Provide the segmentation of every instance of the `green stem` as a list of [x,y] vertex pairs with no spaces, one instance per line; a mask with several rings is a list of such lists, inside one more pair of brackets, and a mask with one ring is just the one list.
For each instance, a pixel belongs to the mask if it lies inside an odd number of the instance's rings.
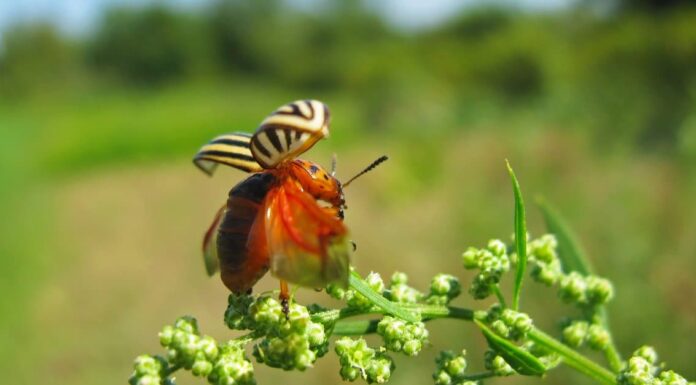
[[164,371],[164,377],[166,378],[178,370],[182,367],[180,364],[176,364],[178,365],[173,365],[168,367],[166,371]]
[[503,308],[507,308],[506,302],[499,285],[497,284],[496,284],[492,287],[494,288],[494,292],[500,304]]
[[488,378],[495,377],[496,375],[495,373],[488,371],[489,372],[484,372],[467,375],[464,376],[463,379],[469,381],[475,381]]
[[[612,338],[611,338],[607,347],[604,351],[605,356],[611,369],[616,373],[622,370],[623,364],[622,359],[620,355]],[[601,325],[607,330],[609,330],[609,322],[607,310],[604,306],[600,306],[597,310],[597,314],[599,318]]]
[[[552,337],[537,328],[533,328],[527,335],[530,340],[549,351],[557,353],[566,365],[606,385],[616,385],[616,379],[615,374]],[[347,309],[337,310],[329,310],[311,315],[314,322],[336,322],[332,334],[341,336],[364,335],[376,332],[378,320],[344,320],[349,317],[367,314],[385,314],[384,310],[375,307],[361,311]],[[400,304],[403,308],[420,313],[421,317],[425,320],[444,318],[460,319],[470,321],[474,320],[474,311],[470,309],[447,306],[412,304]]]
[[602,383],[609,385],[616,385],[616,379],[615,374],[594,362],[540,330],[535,328],[527,334],[527,337],[538,345],[556,353],[563,358],[563,362],[572,368]]

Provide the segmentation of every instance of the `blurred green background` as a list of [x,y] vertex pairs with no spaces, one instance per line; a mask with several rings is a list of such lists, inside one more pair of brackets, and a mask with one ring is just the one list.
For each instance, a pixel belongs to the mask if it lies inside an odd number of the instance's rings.
[[[199,253],[201,235],[230,188],[245,176],[229,168],[210,179],[189,163],[199,146],[217,134],[238,130],[252,132],[264,116],[280,105],[299,98],[318,98],[330,105],[333,115],[332,135],[305,156],[326,165],[336,151],[340,179],[351,175],[385,152],[392,160],[347,189],[347,223],[359,247],[354,262],[362,273],[373,269],[387,276],[397,269],[409,273],[415,284],[425,285],[436,272],[451,272],[469,281],[459,262],[462,250],[496,237],[508,240],[512,232],[513,198],[503,159],[512,161],[526,197],[532,235],[544,232],[540,216],[531,203],[540,194],[554,204],[577,232],[600,273],[614,281],[618,298],[609,306],[617,342],[625,355],[644,343],[655,345],[668,365],[692,380],[696,378],[696,199],[696,6],[686,1],[556,1],[545,7],[539,2],[450,2],[269,1],[145,2],[85,1],[72,4],[78,8],[99,3],[86,28],[65,20],[60,3],[42,17],[13,17],[12,9],[22,1],[9,0],[0,7],[0,197],[0,366],[4,383],[119,384],[127,380],[136,354],[160,352],[156,332],[182,314],[196,315],[204,332],[221,339],[231,335],[222,322],[227,292],[217,279],[207,279]],[[472,362],[482,362],[484,340],[470,325],[442,320],[431,327],[433,345],[417,359],[398,359],[393,384],[429,383],[438,349],[468,349]],[[530,282],[524,287],[523,306],[543,329],[554,330],[559,315],[574,311],[559,304],[554,293]],[[307,373],[287,373],[257,366],[258,383],[339,383],[338,366],[332,353]],[[546,377],[550,384],[590,383],[563,368]],[[303,303],[327,299],[307,289],[296,294]],[[491,382],[539,383],[539,379],[516,378]],[[258,290],[275,289],[276,281],[265,277]],[[463,297],[458,304],[469,307],[488,306]],[[204,383],[183,374],[180,384]]]

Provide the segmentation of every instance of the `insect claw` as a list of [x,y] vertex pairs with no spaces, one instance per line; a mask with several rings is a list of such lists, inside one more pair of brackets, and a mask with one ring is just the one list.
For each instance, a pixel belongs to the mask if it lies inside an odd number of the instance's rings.
[[353,250],[354,253],[357,249],[357,244],[353,241],[351,240],[350,242],[352,246]]
[[280,294],[279,296],[281,303],[283,313],[285,316],[286,320],[289,320],[289,292],[287,282],[281,279],[280,284]]
[[285,316],[286,321],[289,321],[289,300],[286,298],[281,298],[281,301],[282,311]]

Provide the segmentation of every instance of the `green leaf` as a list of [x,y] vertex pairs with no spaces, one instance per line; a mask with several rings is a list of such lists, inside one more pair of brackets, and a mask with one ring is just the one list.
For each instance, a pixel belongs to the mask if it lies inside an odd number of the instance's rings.
[[592,273],[592,266],[586,258],[575,237],[563,220],[554,208],[541,198],[537,198],[537,203],[544,217],[548,232],[554,234],[558,242],[558,252],[561,262],[563,271],[567,273],[574,271],[587,275]]
[[546,372],[546,368],[539,359],[527,351],[519,347],[508,340],[500,336],[494,332],[479,320],[473,320],[478,325],[491,348],[504,358],[507,363],[518,373],[524,375],[530,375],[541,376]]
[[404,309],[397,304],[388,300],[383,296],[372,289],[360,276],[357,272],[351,271],[349,279],[349,285],[352,289],[366,297],[371,302],[376,306],[382,309],[389,314],[409,322],[419,322],[421,317],[417,314]]
[[522,284],[526,268],[527,260],[527,236],[525,212],[524,204],[518,181],[512,168],[506,159],[506,165],[512,181],[515,203],[515,210],[514,221],[517,261],[516,272],[513,293],[513,301],[512,305],[514,310],[519,310],[519,301]]

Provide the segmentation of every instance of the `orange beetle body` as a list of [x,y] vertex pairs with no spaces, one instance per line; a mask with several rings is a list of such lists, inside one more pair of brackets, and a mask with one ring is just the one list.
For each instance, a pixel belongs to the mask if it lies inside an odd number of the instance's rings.
[[[283,268],[278,261],[274,270],[276,277],[306,286],[321,286],[341,278],[342,270],[348,266],[342,266],[336,271],[329,270],[331,264],[324,263],[331,257],[327,253],[331,243],[342,242],[346,239],[347,231],[341,220],[343,211],[344,200],[340,182],[317,164],[298,159],[283,164],[278,168],[254,174],[234,187],[230,192],[223,218],[217,230],[217,251],[223,283],[234,293],[248,292],[254,285],[270,268],[274,258],[269,246],[277,253],[281,249],[284,255],[277,257],[287,265],[297,265]],[[313,266],[316,260],[320,266],[305,272],[296,270]],[[315,201],[326,201],[330,206],[321,208]],[[299,258],[308,260],[292,261]]]

